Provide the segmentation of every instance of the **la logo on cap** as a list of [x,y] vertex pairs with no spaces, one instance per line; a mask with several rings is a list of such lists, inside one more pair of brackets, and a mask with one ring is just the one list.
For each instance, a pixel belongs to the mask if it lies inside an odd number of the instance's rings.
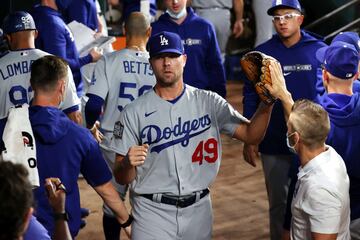
[[168,39],[167,39],[162,35],[160,35],[160,43],[162,46],[167,45],[168,45]]

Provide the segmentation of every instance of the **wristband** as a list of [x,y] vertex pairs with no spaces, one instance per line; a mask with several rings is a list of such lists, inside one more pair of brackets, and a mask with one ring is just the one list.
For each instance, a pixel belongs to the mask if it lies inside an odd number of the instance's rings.
[[128,219],[125,223],[121,224],[120,225],[121,228],[125,228],[131,225],[131,224],[133,220],[133,216],[130,214],[129,213],[129,218]]
[[69,221],[69,217],[67,213],[65,212],[63,213],[55,213],[54,212],[53,217],[55,221],[60,220]]

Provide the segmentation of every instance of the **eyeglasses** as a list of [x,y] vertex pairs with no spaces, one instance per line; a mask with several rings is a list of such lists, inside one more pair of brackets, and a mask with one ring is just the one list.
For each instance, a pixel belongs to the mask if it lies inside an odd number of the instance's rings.
[[294,18],[294,17],[301,16],[300,14],[296,13],[288,13],[290,14],[280,15],[276,15],[272,17],[273,21],[275,22],[288,21]]

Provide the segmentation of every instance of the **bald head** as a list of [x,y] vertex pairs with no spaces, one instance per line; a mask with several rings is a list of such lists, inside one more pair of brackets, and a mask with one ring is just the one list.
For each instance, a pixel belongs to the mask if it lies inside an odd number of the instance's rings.
[[135,12],[131,13],[127,20],[126,19],[125,26],[126,36],[131,37],[146,37],[147,35],[148,30],[150,27],[150,23],[146,16],[140,12]]

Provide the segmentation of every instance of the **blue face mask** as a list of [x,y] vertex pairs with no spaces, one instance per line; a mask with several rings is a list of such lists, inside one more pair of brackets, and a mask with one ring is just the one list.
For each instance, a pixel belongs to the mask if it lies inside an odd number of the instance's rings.
[[287,147],[288,147],[290,152],[296,154],[297,154],[296,149],[295,151],[295,146],[297,143],[297,142],[293,145],[291,147],[290,143],[289,138],[290,137],[296,133],[294,132],[289,135],[286,134],[286,141]]
[[169,8],[166,12],[170,15],[170,17],[177,20],[181,18],[186,15],[187,11],[186,10],[186,6],[184,6],[184,7],[180,12],[176,13],[172,12]]

